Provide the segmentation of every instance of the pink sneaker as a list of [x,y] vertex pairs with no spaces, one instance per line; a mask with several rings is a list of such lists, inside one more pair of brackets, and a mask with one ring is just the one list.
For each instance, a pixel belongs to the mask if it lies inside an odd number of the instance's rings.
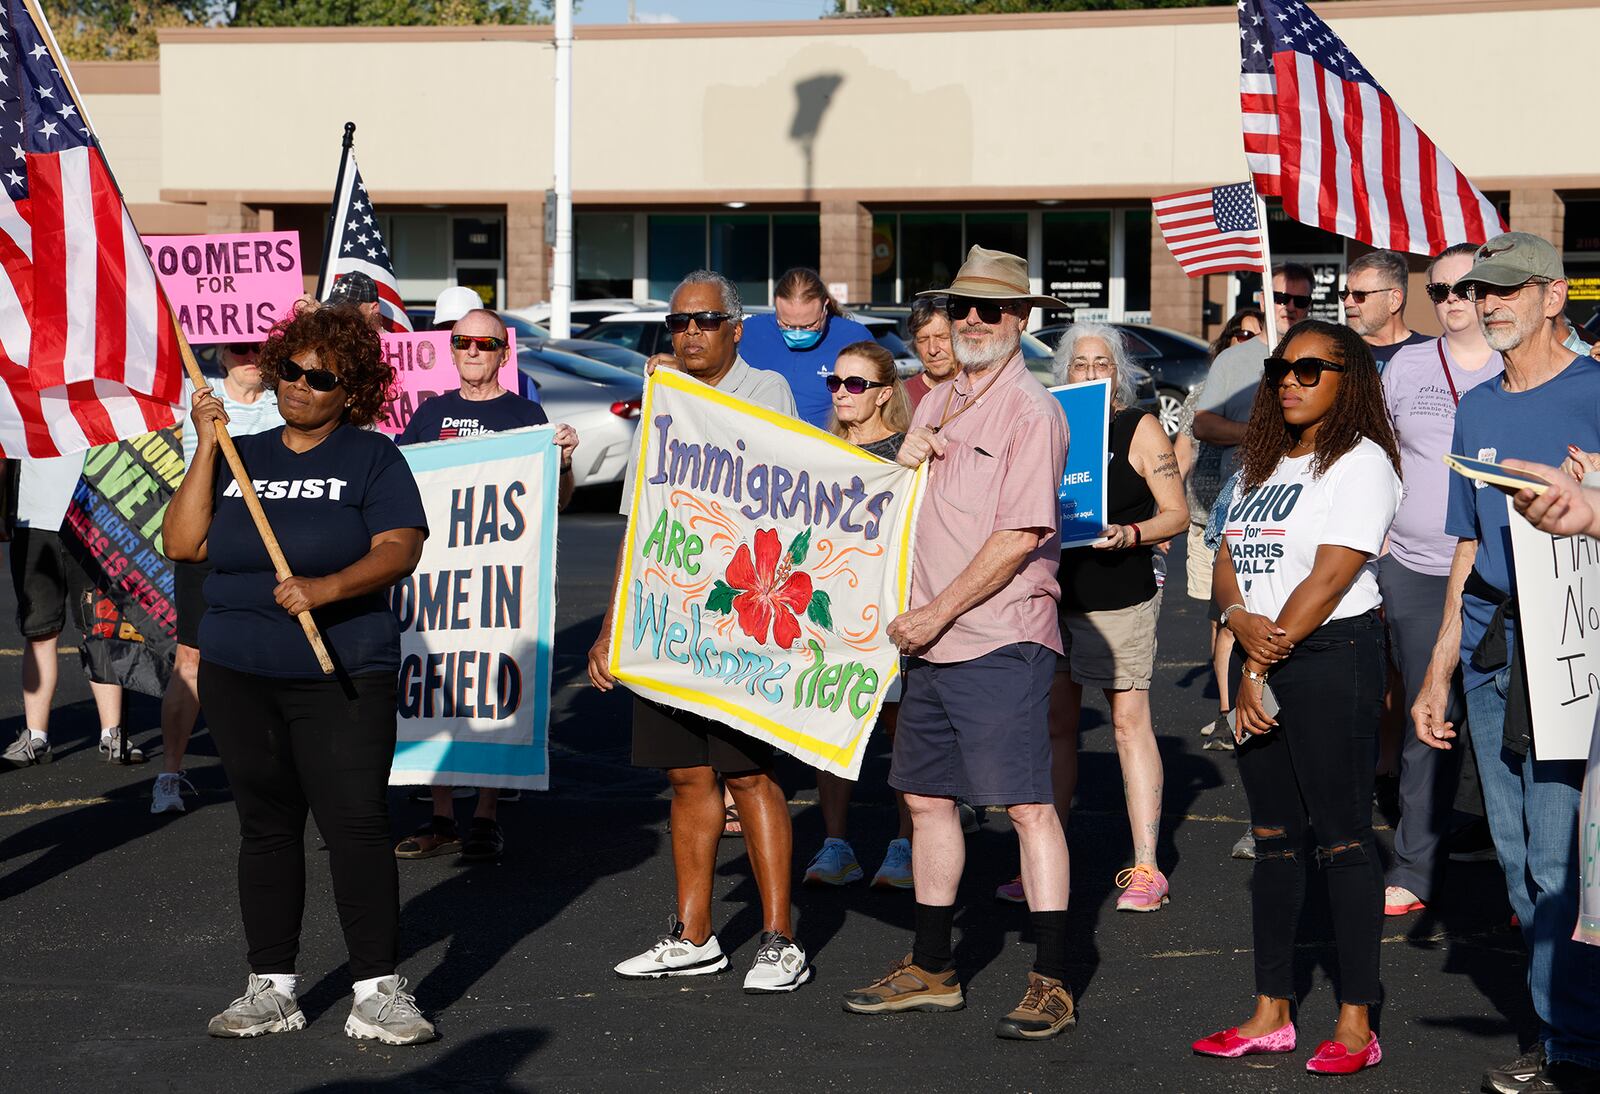
[[1125,890],[1118,899],[1116,906],[1117,911],[1142,912],[1155,912],[1168,902],[1169,884],[1164,874],[1151,866],[1139,865],[1120,872],[1115,879],[1115,885]]
[[1025,904],[1027,900],[1020,873],[1016,878],[997,887],[994,898],[999,901]]
[[1197,1054],[1225,1058],[1237,1058],[1245,1055],[1290,1052],[1296,1048],[1296,1031],[1292,1022],[1268,1034],[1251,1038],[1240,1036],[1238,1026],[1212,1034],[1193,1043],[1192,1050]]

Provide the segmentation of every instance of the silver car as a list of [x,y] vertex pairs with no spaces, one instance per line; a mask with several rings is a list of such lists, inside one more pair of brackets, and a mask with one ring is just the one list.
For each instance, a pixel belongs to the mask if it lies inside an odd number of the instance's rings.
[[552,423],[566,423],[578,431],[579,445],[574,457],[575,480],[578,486],[602,485],[621,481],[636,436],[643,394],[643,377],[581,356],[539,346],[518,346],[517,368],[535,387],[538,399]]

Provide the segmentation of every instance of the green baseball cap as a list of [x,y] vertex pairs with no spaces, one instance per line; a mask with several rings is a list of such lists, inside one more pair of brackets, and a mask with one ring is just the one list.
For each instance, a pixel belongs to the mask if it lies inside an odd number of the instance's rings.
[[1561,258],[1553,245],[1543,237],[1523,232],[1507,232],[1492,238],[1479,247],[1474,256],[1474,265],[1457,283],[1480,283],[1498,287],[1509,287],[1522,284],[1532,279],[1559,280],[1566,279]]

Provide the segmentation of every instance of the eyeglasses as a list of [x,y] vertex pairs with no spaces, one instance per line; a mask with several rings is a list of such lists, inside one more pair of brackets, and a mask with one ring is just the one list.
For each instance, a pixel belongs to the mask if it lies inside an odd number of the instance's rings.
[[496,352],[505,348],[508,344],[506,340],[498,337],[486,336],[452,335],[450,342],[452,349],[459,351],[465,351],[474,346],[481,352]]
[[1313,298],[1309,295],[1293,294],[1274,292],[1274,299],[1277,304],[1302,310],[1309,309]]
[[1463,291],[1456,291],[1456,286],[1450,283],[1436,282],[1430,282],[1425,287],[1425,291],[1430,301],[1436,305],[1443,304],[1452,294],[1462,300],[1471,300],[1470,296]]
[[716,332],[725,321],[734,321],[737,317],[725,312],[702,311],[693,313],[670,312],[665,318],[665,325],[670,333],[676,334],[685,332],[692,321],[700,332]]
[[1265,376],[1270,385],[1277,386],[1291,370],[1294,374],[1296,379],[1301,387],[1309,388],[1319,385],[1322,371],[1329,370],[1340,372],[1345,371],[1345,366],[1325,359],[1310,357],[1302,357],[1295,361],[1291,362],[1281,357],[1268,357],[1264,363]]
[[827,317],[826,309],[814,320],[806,323],[796,324],[788,324],[778,321],[777,325],[780,330],[795,331],[806,331],[819,330]]
[[999,324],[1002,315],[1010,313],[1018,306],[1012,301],[1001,301],[955,296],[946,298],[945,309],[947,317],[952,321],[964,320],[972,310],[976,309],[980,322],[990,325]]
[[1069,370],[1088,372],[1110,372],[1115,370],[1115,362],[1106,358],[1076,358],[1069,362]]
[[1518,285],[1512,286],[1498,286],[1477,282],[1458,283],[1456,288],[1464,294],[1467,300],[1476,302],[1490,295],[1506,300],[1516,296],[1531,285],[1541,285],[1550,284],[1549,279],[1533,278]]
[[1363,305],[1368,297],[1383,292],[1396,291],[1395,287],[1386,287],[1374,290],[1354,290],[1347,287],[1337,291],[1338,298],[1342,301],[1353,298],[1357,305]]
[[279,373],[282,380],[289,383],[293,383],[304,377],[310,387],[319,392],[331,392],[343,382],[333,371],[322,368],[305,369],[291,359],[286,359],[279,365]]
[[1256,337],[1260,333],[1243,328],[1233,333],[1229,341],[1234,344],[1239,344],[1250,340]]
[[262,346],[258,343],[229,343],[224,347],[228,352],[241,357],[259,353]]
[[830,375],[825,378],[825,384],[830,393],[836,393],[841,387],[852,395],[859,395],[870,389],[888,387],[893,383],[870,381],[863,377],[855,376],[844,378],[834,375]]

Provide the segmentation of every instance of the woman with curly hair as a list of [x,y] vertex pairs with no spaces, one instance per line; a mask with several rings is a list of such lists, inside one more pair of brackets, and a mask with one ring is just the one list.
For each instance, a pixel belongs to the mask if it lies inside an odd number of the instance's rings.
[[1292,1016],[1294,943],[1312,849],[1328,885],[1338,957],[1339,1015],[1333,1037],[1321,1043],[1306,1066],[1311,1072],[1347,1074],[1378,1064],[1382,1054],[1368,1014],[1381,995],[1378,970],[1385,883],[1371,825],[1377,738],[1386,681],[1386,649],[1374,563],[1400,499],[1399,457],[1373,357],[1361,338],[1344,326],[1309,319],[1293,326],[1265,365],[1241,450],[1242,475],[1232,494],[1214,572],[1213,591],[1223,625],[1235,635],[1243,670],[1234,711],[1234,736],[1256,847],[1252,892],[1256,1007],[1249,1020],[1193,1043],[1195,1053],[1225,1057],[1293,1050],[1296,1038]]
[[[390,845],[387,781],[394,748],[399,632],[383,591],[415,569],[427,530],[420,494],[408,466],[390,439],[362,428],[374,421],[394,380],[375,333],[352,307],[327,307],[297,316],[273,332],[259,360],[264,384],[275,391],[285,425],[234,442],[294,576],[280,582],[219,448],[215,427],[229,418],[210,390],[195,392],[191,416],[198,441],[192,466],[168,507],[163,528],[166,551],[176,562],[211,562],[200,629],[199,697],[233,792],[240,822],[239,889],[250,967],[246,993],[210,1021],[208,1032],[217,1037],[246,1037],[305,1028],[296,999],[295,967],[305,895],[304,828],[309,810],[325,842],[356,995],[344,1031],[353,1037],[406,1045],[432,1039],[435,1033],[396,974],[399,876]],[[337,669],[325,678],[295,617],[312,611]]]

